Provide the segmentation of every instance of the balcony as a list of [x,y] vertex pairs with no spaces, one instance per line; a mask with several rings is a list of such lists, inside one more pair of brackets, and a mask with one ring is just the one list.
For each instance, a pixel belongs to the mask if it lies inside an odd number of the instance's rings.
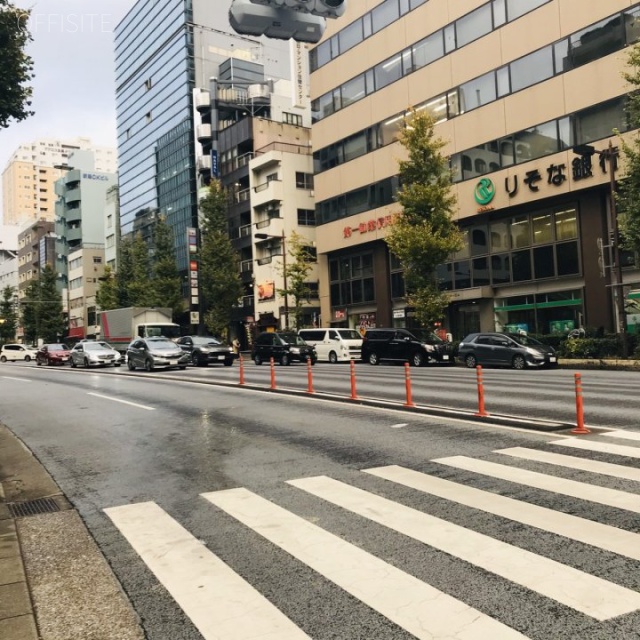
[[200,112],[204,112],[208,111],[211,107],[211,102],[210,91],[202,89],[195,92],[194,101],[196,109]]
[[80,225],[71,227],[67,227],[65,232],[65,236],[69,245],[82,241],[82,229]]
[[281,203],[284,198],[284,188],[281,180],[270,180],[253,187],[254,194],[252,200],[252,205],[257,208],[274,202]]
[[197,168],[200,173],[206,173],[211,171],[211,157],[208,155],[204,155],[197,158]]
[[74,189],[69,189],[64,192],[64,199],[66,203],[76,202],[81,200],[81,188],[72,188]]
[[197,125],[196,129],[198,141],[203,142],[212,139],[212,129],[211,124],[201,124]]

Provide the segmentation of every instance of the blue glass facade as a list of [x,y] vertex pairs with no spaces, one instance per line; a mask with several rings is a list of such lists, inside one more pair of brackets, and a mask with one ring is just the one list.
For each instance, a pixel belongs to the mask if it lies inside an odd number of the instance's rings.
[[[122,234],[132,232],[137,212],[156,208],[166,216],[174,230],[179,270],[187,271],[186,238],[183,230],[197,221],[197,205],[194,161],[192,111],[192,92],[194,85],[193,33],[189,24],[192,20],[191,0],[139,0],[116,28],[115,39],[116,69],[116,98],[121,219]],[[173,177],[171,189],[162,186]],[[172,174],[168,176],[169,164]]]

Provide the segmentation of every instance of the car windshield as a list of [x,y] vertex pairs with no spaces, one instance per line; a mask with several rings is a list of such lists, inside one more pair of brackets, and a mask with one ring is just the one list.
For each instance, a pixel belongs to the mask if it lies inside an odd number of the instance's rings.
[[48,350],[51,351],[65,351],[69,350],[68,346],[64,344],[52,344],[48,345]]
[[356,331],[352,329],[346,330],[348,329],[339,329],[338,333],[342,339],[355,340],[361,340],[362,336]]
[[102,342],[98,342],[96,343],[84,343],[83,347],[85,351],[98,350],[109,350],[112,348],[107,344]]
[[427,329],[422,329],[412,328],[411,331],[420,341],[429,344],[439,344],[444,342],[438,335],[431,331]]
[[167,350],[173,350],[177,347],[174,343],[168,340],[149,340],[147,344],[148,344],[149,348],[156,351]]
[[543,343],[531,337],[524,335],[510,334],[511,338],[520,344],[524,346],[541,346]]
[[172,325],[147,325],[146,330],[146,336],[151,337],[162,336],[167,338],[174,339],[180,337],[180,327]]
[[279,336],[285,343],[295,345],[306,345],[306,343],[301,337],[296,334],[292,333],[284,333]]
[[192,339],[194,345],[217,345],[224,344],[220,338],[208,336],[210,337],[195,337]]

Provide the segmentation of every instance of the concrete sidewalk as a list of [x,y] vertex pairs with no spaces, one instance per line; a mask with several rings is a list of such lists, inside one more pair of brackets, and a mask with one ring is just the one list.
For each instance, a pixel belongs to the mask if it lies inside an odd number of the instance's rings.
[[145,637],[138,619],[120,585],[79,515],[62,494],[59,488],[40,463],[10,430],[0,423],[0,639],[7,640],[141,640]]

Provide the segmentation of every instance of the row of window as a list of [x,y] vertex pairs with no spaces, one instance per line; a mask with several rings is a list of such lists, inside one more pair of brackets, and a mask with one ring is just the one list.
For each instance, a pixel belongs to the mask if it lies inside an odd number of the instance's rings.
[[[427,0],[386,0],[371,11],[349,25],[313,50],[310,57],[311,71],[316,70],[399,19],[405,14],[423,4]],[[434,34],[444,41],[448,53],[465,45],[516,19],[551,0],[491,0],[484,5],[448,25]]]
[[[437,121],[447,120],[548,79],[603,57],[634,43],[640,35],[640,4],[622,13],[618,13],[567,37],[450,90],[429,100],[422,106],[429,109]],[[315,123],[442,57],[447,54],[443,31],[432,35],[314,100],[312,104],[312,116]]]
[[352,255],[330,260],[329,265],[330,293],[331,306],[342,306],[375,301],[375,293],[373,269],[373,254],[369,253]]

